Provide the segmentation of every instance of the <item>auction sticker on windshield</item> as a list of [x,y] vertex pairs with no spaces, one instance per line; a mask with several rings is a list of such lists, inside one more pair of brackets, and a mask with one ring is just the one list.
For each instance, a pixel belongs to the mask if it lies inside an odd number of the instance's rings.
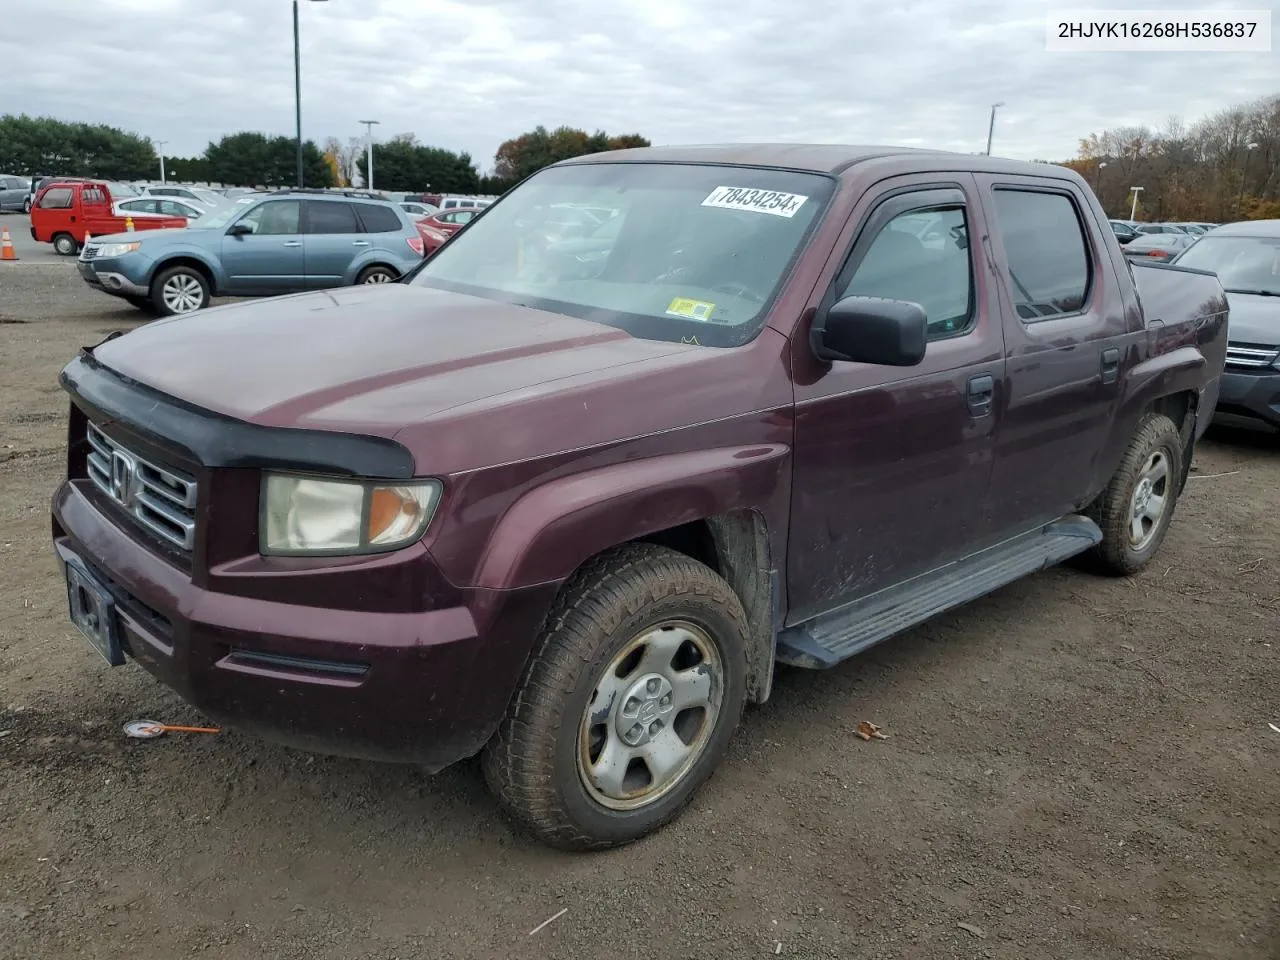
[[748,211],[769,214],[786,218],[793,217],[809,197],[785,192],[753,188],[726,186],[717,186],[701,205],[703,206]]
[[715,307],[714,303],[687,298],[676,297],[672,300],[665,311],[667,315],[676,316],[702,321],[706,321],[710,319]]

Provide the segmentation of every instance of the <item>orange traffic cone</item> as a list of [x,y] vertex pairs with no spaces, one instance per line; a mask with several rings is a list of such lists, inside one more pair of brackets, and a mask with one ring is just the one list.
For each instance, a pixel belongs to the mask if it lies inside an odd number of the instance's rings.
[[130,216],[126,216],[125,225],[126,232],[135,232],[135,228],[133,218]]
[[19,259],[11,239],[7,226],[0,229],[0,261],[18,261]]

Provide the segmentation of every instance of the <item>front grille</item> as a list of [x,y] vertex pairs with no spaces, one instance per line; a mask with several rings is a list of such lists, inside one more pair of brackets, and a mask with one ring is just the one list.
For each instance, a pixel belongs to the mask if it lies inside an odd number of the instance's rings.
[[190,552],[194,543],[197,485],[194,478],[147,461],[112,439],[91,423],[87,425],[87,438],[91,449],[87,457],[87,474],[97,489],[127,512],[140,526],[163,541],[184,551]]
[[101,248],[98,244],[86,243],[83,247],[79,258],[84,261],[93,260],[98,254]]
[[1241,343],[1229,343],[1226,356],[1226,365],[1230,367],[1259,368],[1271,366],[1280,356],[1280,348],[1275,347]]

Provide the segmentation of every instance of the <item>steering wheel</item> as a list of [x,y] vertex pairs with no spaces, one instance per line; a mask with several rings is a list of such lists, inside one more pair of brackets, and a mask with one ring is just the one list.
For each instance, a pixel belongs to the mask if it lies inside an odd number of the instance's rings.
[[714,285],[709,288],[714,291],[722,292],[758,303],[763,303],[766,297],[743,283],[735,280],[727,281]]

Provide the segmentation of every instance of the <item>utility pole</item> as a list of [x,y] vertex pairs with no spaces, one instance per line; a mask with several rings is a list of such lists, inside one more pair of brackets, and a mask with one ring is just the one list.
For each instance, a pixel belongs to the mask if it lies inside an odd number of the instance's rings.
[[1002,102],[998,102],[991,105],[989,128],[986,151],[986,155],[990,157],[992,150],[992,146],[995,118],[997,109],[1005,104]]
[[381,123],[377,120],[362,120],[357,122],[365,124],[367,128],[367,156],[366,181],[365,190],[373,191],[373,140],[372,127]]

